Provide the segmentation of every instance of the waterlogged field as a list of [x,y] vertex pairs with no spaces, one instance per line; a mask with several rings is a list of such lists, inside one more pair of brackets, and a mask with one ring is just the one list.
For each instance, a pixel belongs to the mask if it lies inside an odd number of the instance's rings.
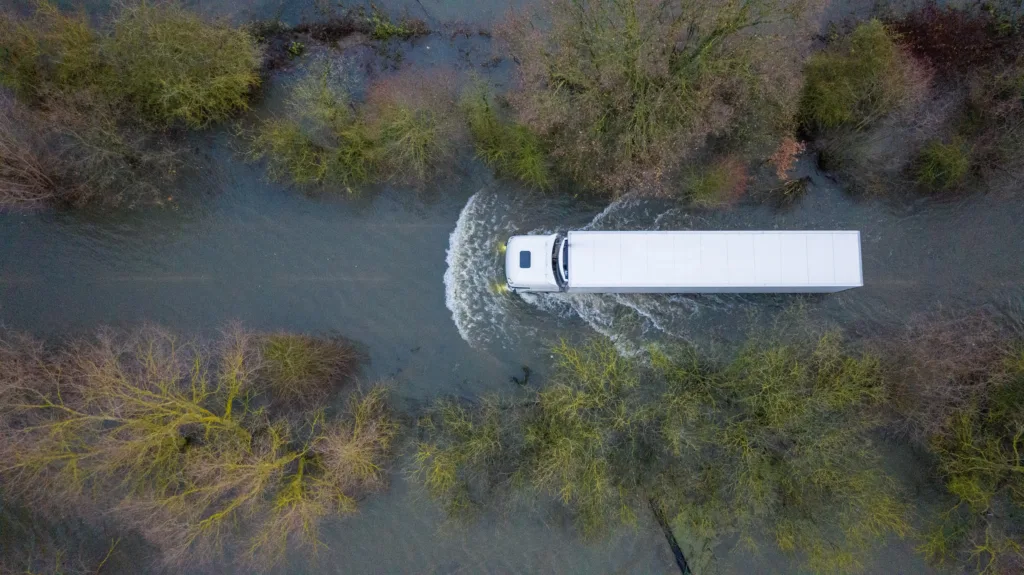
[[[482,81],[499,93],[516,83],[515,65],[492,36],[511,4],[404,0],[378,5],[392,20],[359,20],[356,29],[315,28],[341,12],[320,2],[185,3],[202,16],[236,24],[277,19],[294,27],[268,44],[275,56],[249,109],[202,131],[173,133],[179,152],[172,185],[161,188],[156,203],[0,211],[0,327],[30,333],[55,347],[107,327],[129,330],[148,324],[209,339],[221,338],[232,321],[263,337],[252,380],[262,386],[244,402],[256,414],[235,427],[258,437],[264,421],[299,420],[310,435],[296,459],[308,460],[314,482],[331,453],[322,447],[323,414],[350,413],[348,400],[315,387],[308,396],[288,392],[314,376],[331,379],[362,361],[351,381],[365,391],[383,381],[404,432],[368,492],[356,491],[357,507],[331,511],[319,527],[320,546],[298,547],[273,569],[282,573],[678,573],[672,538],[695,573],[795,572],[807,564],[780,550],[788,534],[710,537],[682,521],[660,526],[644,500],[634,522],[615,523],[598,537],[581,535],[578,509],[555,502],[567,493],[518,494],[495,506],[482,505],[467,524],[446,513],[422,480],[423,448],[446,423],[427,426],[439,396],[472,403],[485,396],[501,397],[506,414],[542,403],[532,394],[566,376],[552,348],[606,337],[618,357],[644,364],[654,346],[687,346],[720,362],[756,334],[794,323],[810,334],[838,325],[853,344],[900,332],[920,315],[984,312],[994,317],[1019,317],[1024,294],[1024,207],[1017,184],[969,194],[851,194],[844,181],[815,163],[834,149],[832,139],[816,149],[781,148],[781,174],[800,185],[770,197],[745,193],[748,177],[736,155],[711,158],[709,169],[680,170],[689,187],[707,189],[699,199],[618,189],[614,195],[590,195],[560,182],[557,191],[545,190],[555,166],[531,164],[539,144],[496,116],[468,129],[405,100],[426,82],[452,83],[446,110],[462,110],[461,89]],[[675,295],[511,294],[504,289],[503,244],[513,235],[567,230],[850,229],[861,230],[865,287],[833,295]],[[30,505],[3,503],[0,519],[13,527],[0,534],[0,552],[31,538],[46,550],[78,548],[103,558],[111,537],[98,526],[77,521],[31,524]],[[899,441],[890,437],[877,438],[881,468],[922,502],[907,529],[924,528],[923,512],[941,504],[928,455]],[[860,565],[865,572],[933,573],[944,570],[922,557],[918,539],[887,535]],[[121,538],[103,571],[137,572],[139,562],[157,555],[145,525]],[[304,153],[275,163],[272,144],[254,151],[252,134],[282,117]],[[311,341],[283,334],[300,333],[346,342],[344,370],[324,358],[305,365],[291,354]],[[681,160],[666,153],[654,170],[605,142],[593,144],[609,163],[630,172],[629,187]],[[242,558],[260,538],[248,533],[225,544],[227,559],[196,570],[250,572]],[[723,362],[720,382],[736,386],[738,396],[708,396],[715,406],[750,402],[751,390]],[[631,396],[623,401],[653,439],[653,422],[672,417]],[[215,442],[191,429],[181,431],[181,453],[191,441],[215,451]],[[483,131],[494,154],[474,152],[469,142]],[[855,13],[857,6],[831,2],[824,15]],[[86,2],[90,17],[101,18],[110,8],[103,2]],[[504,114],[509,104],[483,91],[479,96]],[[643,144],[657,148],[676,136],[661,134]],[[430,29],[422,34],[404,26],[415,17]],[[527,416],[509,416],[510,437]],[[284,478],[307,477],[293,467],[281,467]],[[276,525],[306,525],[290,515]],[[501,469],[495,492],[511,480]],[[895,131],[869,142],[884,147]],[[474,480],[491,472],[467,466]],[[333,429],[348,441],[357,433]],[[454,489],[443,496],[461,502]]]

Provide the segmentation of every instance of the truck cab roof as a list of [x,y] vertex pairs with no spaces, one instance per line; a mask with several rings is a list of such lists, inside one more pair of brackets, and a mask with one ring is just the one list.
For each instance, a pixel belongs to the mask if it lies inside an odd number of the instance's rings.
[[554,245],[558,237],[557,233],[543,236],[512,236],[506,245],[505,266],[508,286],[513,290],[548,291],[559,291],[560,287],[554,275],[552,260]]

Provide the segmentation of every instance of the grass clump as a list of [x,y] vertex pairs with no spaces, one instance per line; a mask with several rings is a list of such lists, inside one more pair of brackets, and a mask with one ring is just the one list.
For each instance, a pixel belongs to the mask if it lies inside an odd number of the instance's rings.
[[962,184],[969,172],[971,165],[970,149],[960,139],[947,143],[939,141],[932,141],[925,145],[920,154],[917,161],[915,180],[919,185],[929,190],[949,190]]
[[370,34],[373,39],[385,41],[397,38],[398,39],[407,40],[430,33],[425,22],[419,19],[413,19],[405,18],[396,23],[384,13],[374,8],[368,18],[368,22],[370,29]]
[[254,38],[244,30],[205,22],[196,15],[174,5],[141,3],[123,8],[114,21],[113,33],[103,46],[111,68],[109,85],[100,86],[101,90],[132,103],[142,115],[161,126],[181,122],[195,129],[227,118],[238,111],[247,109],[250,91],[259,85],[258,69],[261,62],[261,53]]
[[880,360],[848,352],[839,335],[830,333],[813,342],[753,342],[732,360],[720,365],[689,349],[652,350],[643,358],[622,358],[609,342],[599,341],[578,347],[562,344],[555,348],[556,365],[551,384],[520,401],[489,399],[474,407],[443,401],[424,422],[414,475],[450,510],[463,511],[496,494],[518,491],[531,501],[543,494],[572,510],[583,533],[596,537],[615,524],[629,524],[652,505],[702,537],[737,533],[748,541],[768,537],[782,550],[801,557],[809,570],[825,573],[857,569],[864,554],[891,535],[906,534],[905,508],[893,483],[882,470],[869,434],[880,425],[879,407],[885,396]]
[[270,176],[300,184],[339,185],[350,193],[367,184],[388,181],[423,184],[437,177],[450,166],[461,137],[454,115],[455,104],[447,75],[407,72],[378,82],[371,86],[366,103],[355,106],[345,91],[334,86],[325,72],[308,78],[294,89],[291,97],[289,117],[270,119],[261,123],[252,139],[250,158],[267,158]]
[[[786,2],[753,0],[697,3],[647,0],[608,3],[559,0],[547,4],[545,12],[512,19],[503,32],[514,58],[520,63],[520,87],[509,98],[519,120],[545,141],[558,169],[586,186],[617,194],[632,186],[661,186],[686,157],[708,145],[711,138],[742,153],[759,153],[793,127],[799,71],[795,56],[801,35],[798,19],[789,18],[799,7]],[[539,19],[552,24],[540,28],[532,24]],[[771,42],[762,32],[772,26]]]
[[811,57],[806,68],[806,82],[801,104],[801,114],[805,124],[816,129],[847,127],[861,129],[904,104],[913,95],[913,58],[897,45],[895,36],[879,20],[871,20],[857,26],[854,31],[834,45]]
[[[290,546],[304,545],[315,551],[320,545],[317,530],[322,519],[333,514],[355,512],[357,497],[380,487],[396,428],[382,387],[351,394],[348,408],[336,417],[327,417],[322,410],[278,412],[261,406],[274,403],[279,388],[267,375],[275,372],[261,338],[234,328],[213,344],[182,340],[163,330],[150,328],[127,334],[105,332],[52,351],[26,338],[6,338],[0,350],[4,378],[0,391],[4,403],[0,465],[6,484],[39,505],[56,495],[64,503],[112,510],[117,521],[136,529],[161,550],[166,563],[178,565],[217,559],[229,535],[239,536],[242,554],[264,569],[279,561]],[[305,376],[314,377],[314,369],[305,369]]]
[[332,390],[351,379],[358,366],[358,354],[350,343],[339,340],[330,340],[298,334],[281,333],[265,336],[261,344],[265,376],[276,398],[286,402],[300,404],[306,407],[322,403]]
[[692,170],[685,179],[685,187],[688,200],[695,206],[707,208],[714,208],[725,207],[735,204],[745,192],[749,178],[746,167],[740,159],[735,157],[726,157],[705,167]]
[[470,131],[476,147],[477,155],[500,175],[517,179],[532,187],[546,189],[551,186],[551,176],[547,158],[540,140],[530,129],[523,125],[505,121],[500,119],[490,94],[482,85],[468,91],[463,99],[463,107],[466,112]]

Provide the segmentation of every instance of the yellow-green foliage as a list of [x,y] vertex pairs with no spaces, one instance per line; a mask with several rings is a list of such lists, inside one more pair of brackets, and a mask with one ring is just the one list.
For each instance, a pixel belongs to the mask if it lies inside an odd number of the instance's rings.
[[245,30],[205,22],[197,16],[174,5],[142,3],[125,7],[115,19],[113,32],[104,47],[113,79],[104,89],[135,104],[143,115],[158,124],[169,124],[180,121],[192,127],[203,127],[247,108],[250,91],[258,85],[261,54],[254,38]]
[[[875,544],[893,534],[904,535],[908,530],[904,507],[891,480],[882,471],[867,433],[879,425],[878,408],[884,398],[880,362],[872,356],[855,357],[845,352],[838,334],[824,335],[815,346],[753,343],[722,369],[710,395],[712,402],[704,408],[718,410],[711,422],[667,428],[666,433],[702,437],[703,478],[694,484],[695,503],[681,501],[681,515],[700,517],[717,511],[749,538],[754,529],[768,532],[781,550],[804,556],[808,569],[825,574],[859,569],[861,556]],[[670,391],[666,401],[678,402]]]
[[279,333],[264,337],[261,345],[264,375],[275,397],[285,402],[309,406],[323,401],[331,391],[350,379],[358,366],[358,357],[356,351],[349,343],[339,340],[328,340],[299,334]]
[[439,401],[428,416],[420,420],[420,428],[426,435],[426,439],[418,443],[414,460],[413,475],[422,482],[430,496],[442,504],[449,515],[454,517],[467,516],[474,508],[472,492],[477,483],[497,482],[506,461],[502,458],[506,447],[503,435],[505,422],[500,401],[495,398],[485,398],[479,406],[469,409],[452,400]]
[[20,20],[5,16],[0,21],[0,80],[25,97],[45,97],[50,93],[87,89],[124,108],[126,115],[140,116],[162,127],[180,121],[191,127],[202,127],[247,108],[249,94],[258,84],[261,53],[253,37],[244,30],[209,23],[173,4],[142,3],[125,6],[116,14],[110,34],[100,33],[90,27],[85,17],[61,14],[52,4],[41,2],[30,19]]
[[685,179],[686,196],[692,204],[701,207],[711,208],[728,206],[735,203],[745,193],[748,178],[745,165],[736,158],[728,157],[708,165],[700,167],[691,171]]
[[32,16],[23,21],[4,14],[0,16],[0,83],[12,88],[19,97],[35,100],[51,90],[71,90],[90,86],[104,78],[106,73],[101,60],[101,38],[89,25],[84,14],[72,15],[63,14],[52,4],[40,2]]
[[424,421],[415,474],[431,494],[456,512],[488,495],[510,489],[551,496],[573,511],[584,534],[596,535],[615,523],[631,523],[641,507],[655,504],[700,535],[711,537],[736,532],[747,541],[769,537],[781,550],[802,557],[808,570],[824,573],[855,570],[873,545],[908,531],[904,507],[893,483],[881,469],[869,435],[880,423],[879,408],[883,399],[881,364],[875,357],[850,354],[838,334],[829,334],[813,342],[751,344],[729,363],[717,366],[690,349],[651,350],[648,358],[622,358],[607,340],[576,347],[564,343],[554,348],[556,363],[551,384],[520,401],[490,399],[475,409],[444,402]]
[[458,135],[452,126],[452,100],[443,93],[445,88],[425,78],[400,75],[373,85],[368,103],[354,107],[345,91],[332,86],[326,72],[308,77],[293,89],[290,99],[290,117],[270,119],[261,123],[253,137],[250,158],[267,158],[271,177],[301,184],[339,185],[351,193],[370,182],[401,181],[422,184],[436,176],[452,159]]
[[938,468],[956,505],[938,517],[922,548],[929,558],[940,561],[957,557],[979,572],[988,573],[1008,572],[1024,560],[1024,522],[1020,518],[1024,512],[1024,346],[1018,345],[1006,351],[1001,365],[994,365],[984,393],[974,401],[952,413],[946,426],[931,438],[931,447],[938,459]]
[[963,141],[955,138],[952,142],[946,143],[936,140],[929,142],[922,150],[917,160],[915,174],[917,183],[930,190],[948,190],[961,184],[968,174],[971,164],[970,150]]
[[394,38],[406,40],[430,33],[423,21],[414,19],[403,19],[396,23],[391,20],[386,14],[374,8],[371,13],[368,19],[371,37],[376,40],[390,40]]
[[654,406],[642,404],[636,391],[639,381],[635,365],[629,360],[622,358],[609,341],[597,340],[583,347],[573,347],[564,342],[555,348],[556,378],[551,386],[539,392],[537,411],[525,427],[526,446],[524,475],[533,488],[552,494],[576,512],[580,526],[586,535],[601,534],[613,520],[633,524],[637,508],[644,503],[639,487],[640,469],[628,470],[629,466],[642,464],[633,459],[645,451],[643,430],[654,417]]
[[[0,468],[8,484],[22,491],[73,501],[79,496],[116,511],[115,516],[135,528],[164,551],[165,561],[179,565],[216,556],[226,537],[242,525],[249,557],[264,569],[282,557],[289,543],[318,547],[317,524],[328,514],[355,512],[357,496],[382,486],[382,474],[396,430],[382,387],[350,397],[350,407],[340,418],[328,420],[320,410],[280,417],[257,405],[268,403],[264,389],[275,390],[263,368],[261,339],[234,328],[214,347],[180,339],[164,331],[152,328],[131,334],[103,334],[94,340],[81,340],[58,353],[46,354],[28,339],[7,344],[0,356],[0,369],[11,374],[0,387],[5,406]],[[27,351],[13,353],[6,350],[27,346]],[[317,377],[307,368],[305,377]]]
[[834,128],[842,126],[861,128],[895,109],[908,98],[912,89],[912,59],[896,43],[893,35],[879,20],[871,20],[861,24],[848,36],[829,48],[812,56],[806,66],[806,83],[801,103],[803,122],[813,128]]
[[554,349],[558,363],[556,383],[520,404],[489,398],[473,408],[442,400],[420,425],[427,438],[419,444],[413,473],[452,516],[466,515],[480,498],[496,490],[519,489],[549,495],[576,513],[578,525],[589,536],[600,534],[613,522],[633,523],[639,505],[646,504],[636,486],[643,469],[636,459],[645,437],[644,425],[652,414],[651,407],[638,404],[635,392],[638,382],[634,364],[620,357],[607,341],[597,341],[578,349],[563,343]]
[[159,188],[175,174],[175,151],[155,129],[178,123],[199,128],[246,108],[250,92],[257,84],[261,56],[254,39],[245,31],[208,23],[174,5],[141,3],[119,8],[110,30],[92,28],[84,14],[65,14],[44,0],[24,19],[7,13],[0,15],[0,83],[11,88],[21,102],[0,101],[0,149],[5,165],[0,174],[0,204],[18,207],[44,203],[83,204],[93,200],[111,204],[141,202],[163,203],[170,196]]
[[550,188],[551,182],[547,157],[537,136],[525,126],[500,120],[495,109],[490,95],[484,86],[478,85],[467,92],[463,99],[463,105],[478,156],[501,175],[515,178],[531,186],[542,189]]

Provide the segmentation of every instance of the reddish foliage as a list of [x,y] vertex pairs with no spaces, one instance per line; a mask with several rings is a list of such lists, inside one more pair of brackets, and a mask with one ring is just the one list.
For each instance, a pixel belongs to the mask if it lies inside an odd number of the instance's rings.
[[900,35],[902,43],[916,56],[930,62],[942,74],[958,74],[967,72],[977,67],[1011,59],[1022,45],[1020,35],[1014,32],[1001,29],[998,20],[988,13],[961,10],[950,7],[940,7],[932,2],[900,19],[887,24]]
[[793,168],[798,155],[805,150],[805,144],[796,140],[791,136],[786,136],[780,143],[776,150],[769,159],[768,162],[775,167],[778,179],[785,182],[790,179],[789,173]]

